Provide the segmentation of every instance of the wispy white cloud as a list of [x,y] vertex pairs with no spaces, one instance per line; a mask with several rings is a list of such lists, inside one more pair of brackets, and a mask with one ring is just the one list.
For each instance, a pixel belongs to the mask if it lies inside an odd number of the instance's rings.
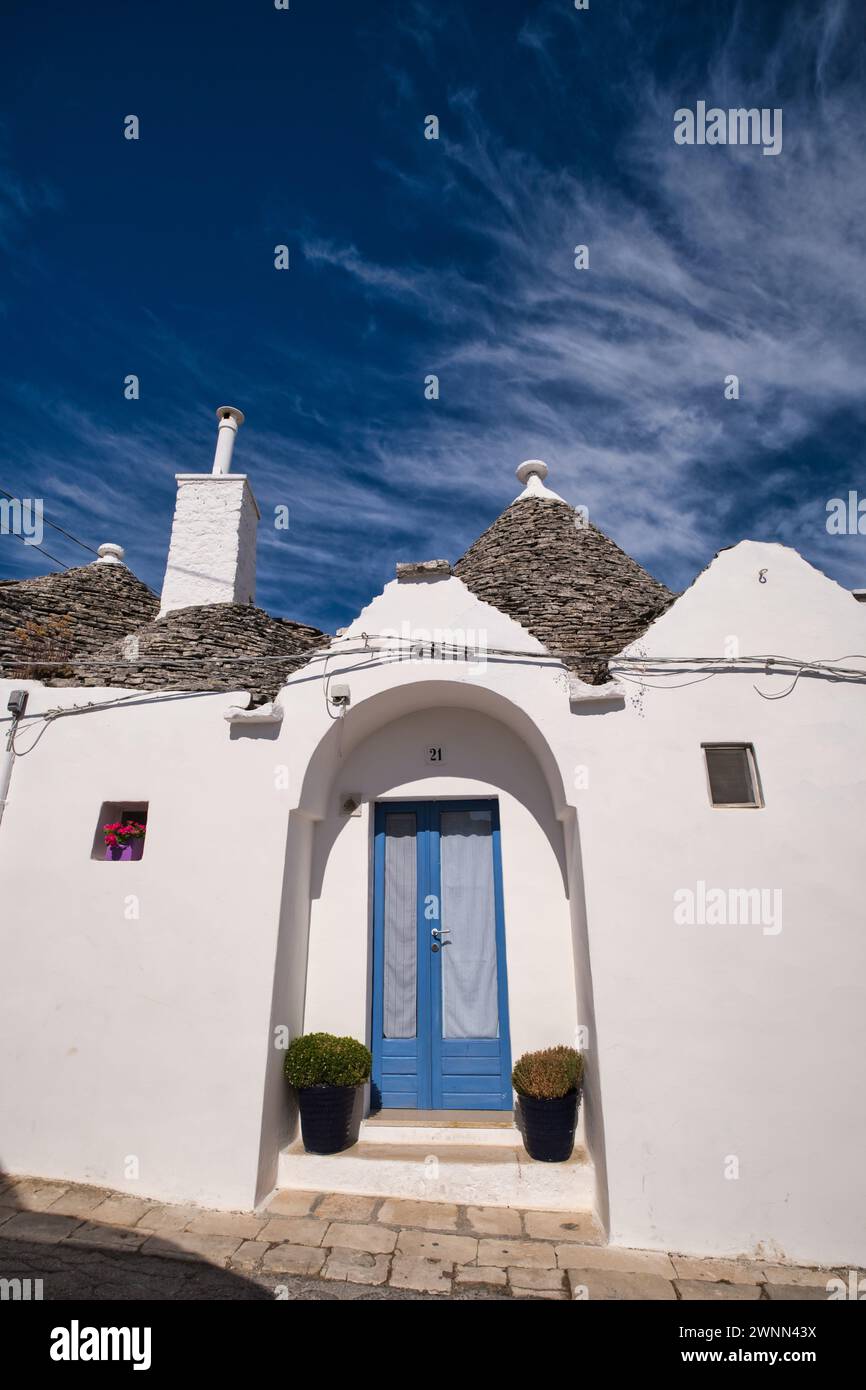
[[[165,561],[174,495],[173,473],[209,468],[220,381],[230,380],[241,404],[266,402],[273,428],[251,409],[235,460],[251,476],[260,505],[259,600],[274,611],[313,622],[338,609],[348,617],[392,575],[395,560],[458,555],[518,491],[513,467],[530,455],[548,460],[552,484],[669,584],[685,585],[716,549],[746,534],[789,542],[851,586],[864,582],[864,539],[828,537],[821,485],[802,459],[823,453],[839,418],[863,419],[866,346],[866,169],[864,84],[840,75],[854,10],[850,0],[829,0],[825,5],[791,5],[775,46],[758,65],[749,49],[748,7],[734,8],[726,40],[699,71],[680,61],[667,86],[641,67],[646,42],[635,27],[619,134],[593,176],[586,174],[579,127],[574,131],[574,159],[554,162],[537,137],[520,146],[519,123],[509,122],[510,144],[487,123],[483,92],[452,91],[438,146],[419,161],[378,160],[399,190],[401,208],[444,208],[455,231],[455,255],[427,254],[423,235],[407,236],[405,256],[389,261],[362,241],[310,220],[295,238],[311,281],[339,286],[334,302],[356,299],[358,337],[324,352],[317,357],[318,395],[302,374],[303,342],[271,339],[260,344],[268,372],[244,379],[178,317],[148,315],[139,342],[142,359],[171,361],[184,385],[176,400],[130,408],[129,421],[109,424],[34,387],[24,404],[56,422],[58,438],[37,456],[21,441],[15,456],[24,474],[44,480],[46,508],[91,543],[119,539],[134,566],[158,584]],[[784,152],[766,159],[757,148],[675,146],[672,113],[700,98],[723,105],[784,106]],[[563,42],[568,7],[542,5],[511,35],[538,79],[568,93],[577,79]],[[430,64],[466,35],[434,4],[415,4],[403,13],[408,35]],[[862,452],[820,465],[833,495],[864,477]],[[390,87],[417,129],[423,83],[390,66]],[[389,364],[386,350],[393,315],[412,325]],[[722,382],[731,373],[740,378],[740,401],[725,401]],[[16,217],[33,210],[25,193],[6,198]],[[423,380],[439,375],[441,399],[424,401]],[[290,508],[289,532],[274,529],[273,508]],[[590,269],[573,268],[577,244],[590,246]],[[357,361],[368,340],[379,350],[371,361]]]
[[[589,504],[597,519],[649,563],[700,564],[728,535],[728,516],[746,516],[751,529],[806,545],[810,506],[799,517],[761,503],[760,475],[811,440],[840,412],[863,412],[863,364],[866,353],[866,167],[862,135],[865,108],[862,85],[826,80],[839,61],[853,11],[843,0],[824,7],[794,8],[762,71],[747,76],[739,20],[706,69],[673,91],[648,78],[633,96],[634,122],[610,156],[627,182],[593,181],[502,143],[487,127],[472,93],[457,93],[443,143],[458,191],[449,203],[458,222],[490,248],[486,275],[432,272],[422,266],[378,264],[356,248],[311,242],[307,254],[350,275],[366,295],[424,307],[434,335],[405,368],[419,376],[434,365],[441,378],[441,421],[396,427],[382,447],[386,470],[410,479],[433,473],[452,496],[477,491],[502,501],[505,469],[530,449],[552,462],[559,491]],[[734,105],[784,105],[784,153],[769,160],[755,147],[683,148],[673,142],[673,112],[699,99]],[[550,65],[558,65],[556,36],[545,19],[524,25],[519,38]],[[811,545],[853,579],[864,558],[830,551],[817,531]],[[590,270],[574,269],[573,247],[590,246]],[[724,381],[739,377],[740,400],[724,399]]]

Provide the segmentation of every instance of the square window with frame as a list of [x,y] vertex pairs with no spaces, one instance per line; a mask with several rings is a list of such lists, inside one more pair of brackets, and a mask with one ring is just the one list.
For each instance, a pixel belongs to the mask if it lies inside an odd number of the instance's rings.
[[764,805],[753,745],[732,743],[703,743],[702,747],[704,751],[708,788],[711,805],[717,808],[734,808],[759,809]]

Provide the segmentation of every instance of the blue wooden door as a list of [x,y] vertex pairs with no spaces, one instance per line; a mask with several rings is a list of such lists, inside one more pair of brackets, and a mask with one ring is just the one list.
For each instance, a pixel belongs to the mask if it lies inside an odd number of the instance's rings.
[[376,807],[374,869],[373,1050],[373,1107],[435,1109],[511,1109],[512,1100],[499,819],[496,801],[470,800],[381,804]]

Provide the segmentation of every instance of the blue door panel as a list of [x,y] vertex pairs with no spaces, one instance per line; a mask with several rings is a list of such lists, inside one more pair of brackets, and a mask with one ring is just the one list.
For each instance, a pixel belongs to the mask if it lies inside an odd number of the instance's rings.
[[499,1055],[495,1056],[475,1057],[468,1056],[444,1058],[442,1069],[443,1077],[462,1075],[476,1076],[489,1075],[499,1077],[501,1069]]
[[443,1088],[453,1093],[472,1092],[494,1095],[498,1095],[501,1089],[499,1075],[481,1076],[477,1075],[449,1075],[443,1079]]
[[475,1040],[457,1039],[443,1039],[442,1044],[442,1053],[444,1058],[448,1058],[468,1056],[474,1057],[499,1056],[501,1045],[500,1039],[479,1039]]
[[512,1093],[505,1095],[497,1089],[495,1094],[479,1091],[456,1091],[442,1090],[442,1111],[509,1111],[512,1106]]
[[[372,1049],[373,1053],[372,1107],[509,1110],[512,1102],[500,839],[497,802],[475,800],[440,802],[380,803],[375,812],[374,872],[373,1003]],[[444,811],[483,811],[490,816],[495,912],[495,928],[499,1023],[499,1038],[442,1038],[442,981],[443,937],[432,935],[432,928],[440,926],[437,907],[441,899],[440,864],[440,815]],[[414,816],[417,951],[416,964],[416,1038],[384,1038],[384,918],[386,819],[389,814]],[[404,927],[412,933],[404,916]]]
[[417,1064],[415,1058],[403,1057],[385,1057],[383,1060],[383,1075],[410,1074],[417,1077]]

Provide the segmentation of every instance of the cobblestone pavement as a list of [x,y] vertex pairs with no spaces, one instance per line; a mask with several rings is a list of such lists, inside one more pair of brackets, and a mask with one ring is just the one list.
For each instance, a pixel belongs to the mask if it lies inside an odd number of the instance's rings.
[[774,1264],[755,1259],[715,1260],[605,1246],[588,1216],[396,1199],[282,1190],[262,1210],[243,1213],[170,1205],[110,1191],[31,1178],[4,1178],[0,1184],[0,1279],[43,1279],[43,1298],[91,1300],[163,1299],[180,1300],[462,1299],[721,1300],[828,1300],[827,1280],[837,1276],[847,1282],[849,1271]]

